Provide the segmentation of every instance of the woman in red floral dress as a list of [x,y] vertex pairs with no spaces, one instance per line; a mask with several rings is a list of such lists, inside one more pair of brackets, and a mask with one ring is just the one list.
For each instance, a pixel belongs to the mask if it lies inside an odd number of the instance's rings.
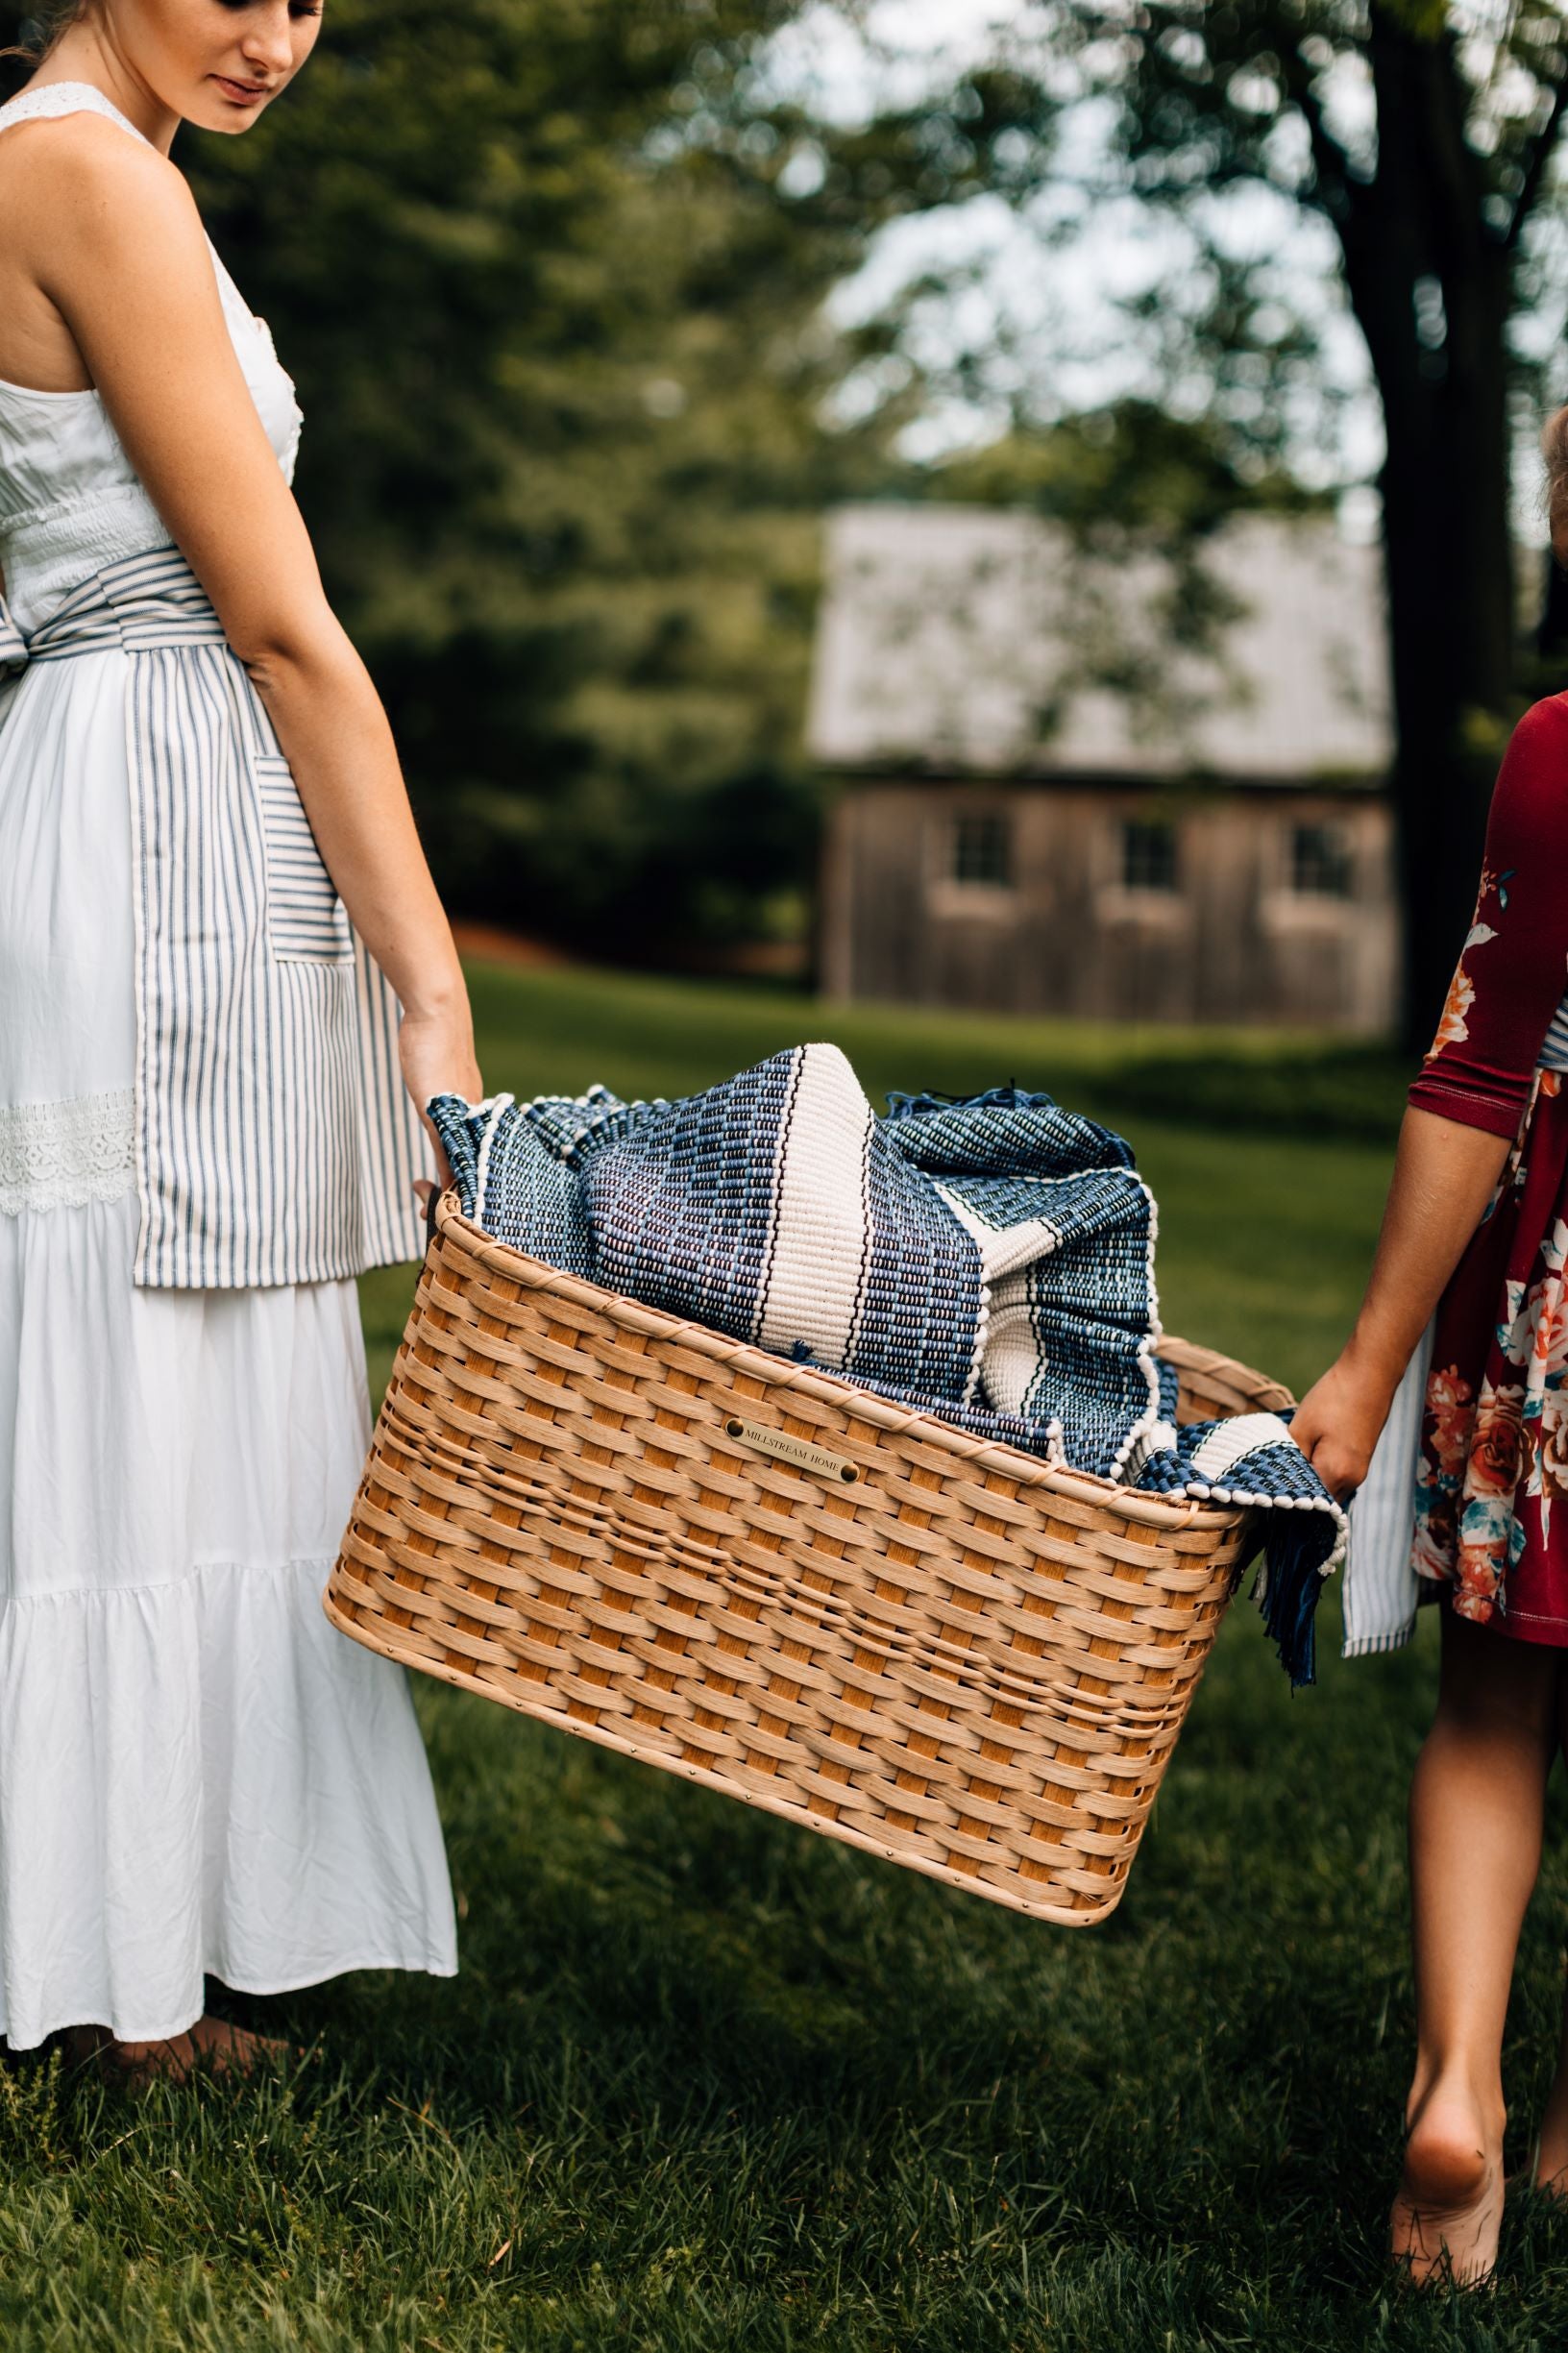
[[[1294,1434],[1328,1484],[1342,1494],[1360,1484],[1403,1373],[1436,1311],[1418,1465],[1415,1566],[1443,1604],[1437,1709],[1411,1784],[1410,1852],[1418,2039],[1404,2170],[1391,2217],[1391,2248],[1417,2278],[1484,2279],[1494,2265],[1503,2201],[1501,2043],[1518,1935],[1539,1865],[1546,1786],[1556,1752],[1568,1737],[1568,693],[1535,703],[1513,731],[1494,792],[1477,906],[1433,1048],[1411,1090],[1373,1272],[1350,1342],[1298,1409]],[[1536,2148],[1536,2181],[1568,2194],[1568,2031]],[[1555,548],[1568,562],[1568,409],[1547,428]]]

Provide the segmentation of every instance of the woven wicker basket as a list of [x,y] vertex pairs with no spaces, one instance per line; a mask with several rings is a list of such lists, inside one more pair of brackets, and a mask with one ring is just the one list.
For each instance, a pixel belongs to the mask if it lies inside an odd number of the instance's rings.
[[[1168,1502],[1060,1469],[551,1269],[485,1236],[445,1194],[325,1606],[338,1628],[386,1656],[997,1901],[1069,1925],[1101,1921],[1117,1902],[1157,1788],[1255,1531],[1241,1510]],[[1183,1419],[1281,1407],[1289,1393],[1221,1357],[1172,1339],[1164,1351],[1181,1368]]]

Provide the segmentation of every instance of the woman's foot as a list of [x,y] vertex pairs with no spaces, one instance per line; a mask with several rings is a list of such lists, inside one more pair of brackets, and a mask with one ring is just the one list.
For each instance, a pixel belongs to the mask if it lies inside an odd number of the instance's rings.
[[69,2029],[66,2040],[74,2060],[93,2060],[108,2077],[140,2090],[158,2079],[185,2084],[199,2071],[221,2076],[251,2075],[262,2068],[305,2055],[283,2041],[262,2037],[226,2022],[206,2015],[182,2035],[152,2042],[119,2042],[99,2026]]
[[1390,2214],[1390,2254],[1406,2266],[1412,2284],[1480,2285],[1490,2277],[1495,2264],[1504,2204],[1503,2118],[1488,2123],[1477,2102],[1466,2092],[1435,2084],[1411,2114],[1401,2182]]

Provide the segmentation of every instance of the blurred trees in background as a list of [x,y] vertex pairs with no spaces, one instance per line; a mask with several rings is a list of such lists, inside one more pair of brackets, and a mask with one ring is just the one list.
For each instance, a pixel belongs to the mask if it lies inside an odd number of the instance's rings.
[[[823,422],[823,399],[876,337],[835,337],[821,316],[825,293],[859,259],[865,230],[914,195],[926,126],[894,123],[823,147],[814,129],[771,100],[760,74],[768,37],[799,12],[799,0],[480,0],[440,12],[410,0],[331,0],[320,46],[299,81],[250,135],[230,139],[184,131],[176,146],[215,241],[295,379],[306,419],[296,483],[331,594],[387,700],[435,871],[454,909],[615,956],[656,956],[803,924],[815,853],[815,789],[799,746],[822,503],[887,478],[899,402],[858,429]],[[28,12],[0,2],[0,40],[15,39]]]

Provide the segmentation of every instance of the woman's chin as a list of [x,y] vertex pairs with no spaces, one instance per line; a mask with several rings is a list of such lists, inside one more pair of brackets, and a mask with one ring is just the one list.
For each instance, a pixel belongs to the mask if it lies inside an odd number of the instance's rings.
[[262,110],[242,110],[220,102],[217,106],[206,105],[199,110],[194,107],[184,114],[184,119],[197,129],[232,135],[243,135],[254,127]]

